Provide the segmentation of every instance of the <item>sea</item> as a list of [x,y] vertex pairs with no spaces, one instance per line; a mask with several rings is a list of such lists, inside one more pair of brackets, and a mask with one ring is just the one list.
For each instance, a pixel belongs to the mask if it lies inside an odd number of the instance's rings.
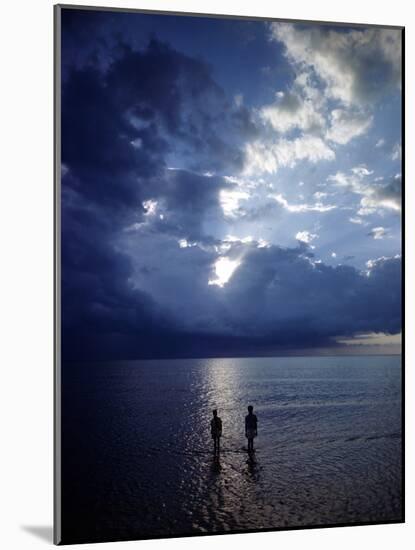
[[[69,543],[168,537],[278,529],[403,521],[401,401],[401,356],[327,356],[321,357],[218,358],[104,362],[100,363],[67,363],[62,366],[62,542]],[[248,456],[243,421],[251,404],[258,419],[258,435],[255,439],[255,454]],[[210,432],[210,421],[215,407],[223,423],[220,454],[215,457]]]

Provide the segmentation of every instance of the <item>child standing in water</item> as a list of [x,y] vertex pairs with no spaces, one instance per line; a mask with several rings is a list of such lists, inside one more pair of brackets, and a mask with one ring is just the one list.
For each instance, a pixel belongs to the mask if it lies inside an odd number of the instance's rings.
[[253,412],[253,407],[251,404],[248,408],[248,414],[245,418],[245,434],[248,440],[248,453],[252,453],[254,451],[253,442],[254,439],[257,435],[257,416]]
[[220,438],[222,434],[222,423],[221,418],[217,416],[217,411],[215,408],[213,411],[213,417],[211,421],[211,434],[214,441],[214,452],[215,454],[219,453],[220,449]]

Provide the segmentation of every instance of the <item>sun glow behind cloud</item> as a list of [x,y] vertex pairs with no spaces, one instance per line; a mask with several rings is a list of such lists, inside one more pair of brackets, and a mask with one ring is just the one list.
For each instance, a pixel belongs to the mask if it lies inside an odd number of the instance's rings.
[[245,191],[237,190],[230,190],[222,189],[219,195],[219,199],[224,215],[228,217],[234,217],[238,210],[240,201],[245,200],[249,198],[249,194]]
[[222,287],[229,281],[235,271],[241,263],[239,260],[230,260],[229,258],[221,256],[214,264],[215,268],[216,279],[210,279],[208,282],[209,285],[216,285]]

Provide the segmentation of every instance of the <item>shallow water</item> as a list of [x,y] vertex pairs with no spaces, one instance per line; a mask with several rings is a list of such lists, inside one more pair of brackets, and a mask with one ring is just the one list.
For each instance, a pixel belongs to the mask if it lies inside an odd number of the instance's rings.
[[[72,542],[137,538],[346,523],[401,521],[401,358],[377,357],[311,357],[135,361],[94,364],[66,364],[63,369],[62,452],[63,542]],[[252,404],[258,417],[258,434],[254,461],[248,460],[244,435],[244,420],[247,404]],[[209,428],[212,408],[217,408],[223,423],[220,460],[214,460]]]

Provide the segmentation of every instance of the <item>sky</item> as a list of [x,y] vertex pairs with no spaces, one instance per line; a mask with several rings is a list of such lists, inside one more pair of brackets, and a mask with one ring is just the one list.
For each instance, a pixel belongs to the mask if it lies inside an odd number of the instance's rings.
[[389,28],[99,11],[62,8],[61,173],[62,352],[64,360],[100,360],[183,357],[288,355],[292,354],[399,353],[401,333],[401,30]]

